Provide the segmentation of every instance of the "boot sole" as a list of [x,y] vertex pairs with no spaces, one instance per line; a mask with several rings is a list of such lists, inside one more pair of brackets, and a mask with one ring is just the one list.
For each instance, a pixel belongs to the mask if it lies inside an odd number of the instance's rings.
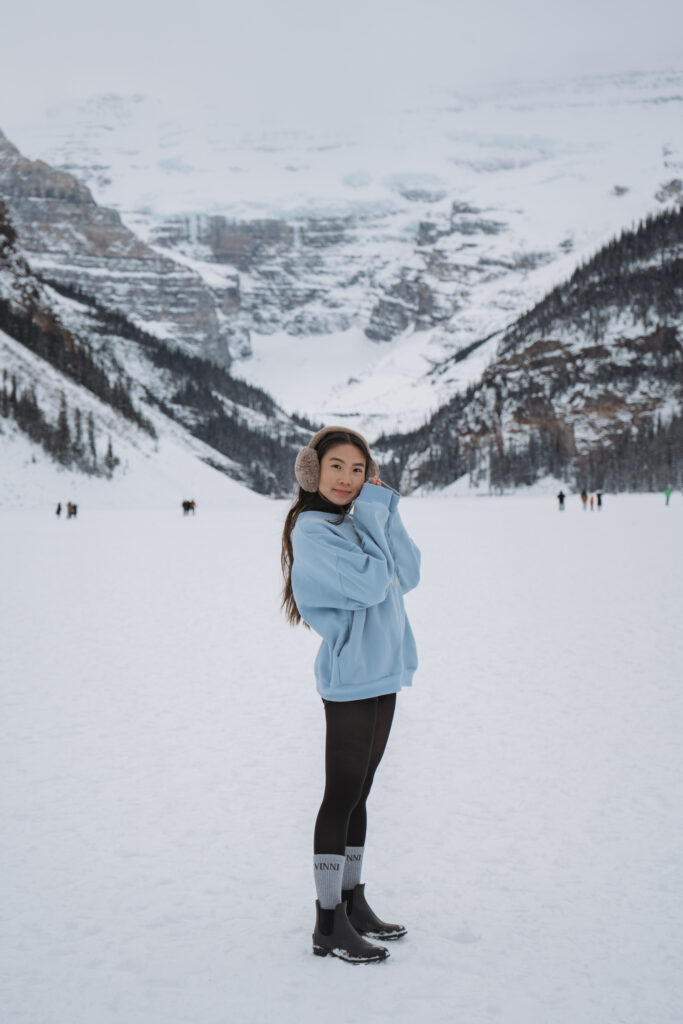
[[377,963],[387,959],[390,953],[375,956],[361,957],[354,957],[345,950],[338,948],[331,948],[314,945],[313,950],[314,955],[321,957],[325,957],[329,955],[338,958],[343,961],[354,964],[373,963]]
[[407,935],[407,929],[401,931],[388,933],[389,932],[380,932],[367,931],[358,932],[365,938],[377,941],[393,941],[401,938]]

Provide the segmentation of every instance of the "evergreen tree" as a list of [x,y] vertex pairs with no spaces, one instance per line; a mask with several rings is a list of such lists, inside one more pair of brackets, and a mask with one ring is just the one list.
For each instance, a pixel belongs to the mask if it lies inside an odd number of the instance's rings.
[[108,476],[112,476],[116,467],[121,461],[114,455],[111,438],[109,437],[107,449],[104,460],[104,463]]
[[61,395],[60,410],[58,416],[57,425],[54,437],[54,452],[57,458],[62,464],[67,465],[70,463],[72,454],[71,447],[71,436],[68,419],[68,409],[64,393],[62,391]]
[[78,406],[74,411],[74,428],[73,449],[78,458],[81,458],[83,454],[82,417],[81,411]]
[[95,426],[93,414],[94,413],[90,412],[87,419],[88,449],[90,458],[93,468],[97,468],[97,451],[95,435]]

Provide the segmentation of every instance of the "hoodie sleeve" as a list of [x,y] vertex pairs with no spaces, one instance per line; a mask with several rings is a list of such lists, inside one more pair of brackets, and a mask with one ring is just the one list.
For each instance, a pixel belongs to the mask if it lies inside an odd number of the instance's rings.
[[[390,494],[376,486],[366,484],[355,505],[354,522],[360,543],[355,542],[325,519],[303,517],[298,520],[292,536],[294,558],[292,584],[296,602],[300,608],[322,607],[358,610],[382,603],[395,575],[395,563],[386,535],[390,511]],[[369,488],[377,494],[365,494]]]
[[397,491],[383,482],[380,488],[376,483],[365,483],[356,502],[354,518],[358,522],[358,510],[363,511],[362,499],[378,499],[380,494],[388,496],[379,500],[389,502],[389,516],[386,526],[386,537],[402,594],[406,594],[420,583],[420,564],[421,560],[420,549],[410,538],[398,511],[400,496]]
[[395,563],[395,568],[402,593],[407,593],[418,585],[420,578],[421,554],[419,549],[409,536],[402,521],[398,508],[400,497],[399,493],[383,483],[382,488],[390,493],[390,511],[387,529],[387,537]]
[[[354,509],[354,521],[359,532],[367,531],[376,537],[392,566],[392,575],[397,577],[402,593],[406,593],[418,585],[420,577],[421,554],[418,548],[408,535],[398,510],[400,494],[383,482],[381,486],[365,483],[356,501]],[[378,515],[377,508],[388,506],[389,515],[386,519]],[[381,535],[376,531],[381,524]]]

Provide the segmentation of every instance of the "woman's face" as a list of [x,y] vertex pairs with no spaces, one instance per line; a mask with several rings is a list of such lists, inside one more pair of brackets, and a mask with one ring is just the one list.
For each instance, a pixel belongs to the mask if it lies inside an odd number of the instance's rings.
[[354,445],[346,443],[337,445],[329,449],[321,459],[319,493],[326,499],[336,505],[347,505],[357,497],[366,479],[366,460],[361,450]]

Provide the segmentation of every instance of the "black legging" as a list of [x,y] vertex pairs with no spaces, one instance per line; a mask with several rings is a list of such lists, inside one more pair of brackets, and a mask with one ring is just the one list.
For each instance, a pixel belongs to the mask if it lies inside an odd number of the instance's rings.
[[314,836],[314,853],[326,853],[344,855],[346,846],[364,846],[367,826],[366,802],[376,771],[386,747],[392,723],[396,700],[396,693],[372,698],[345,702],[324,701],[327,728],[325,758],[326,779],[324,796],[316,821]]

